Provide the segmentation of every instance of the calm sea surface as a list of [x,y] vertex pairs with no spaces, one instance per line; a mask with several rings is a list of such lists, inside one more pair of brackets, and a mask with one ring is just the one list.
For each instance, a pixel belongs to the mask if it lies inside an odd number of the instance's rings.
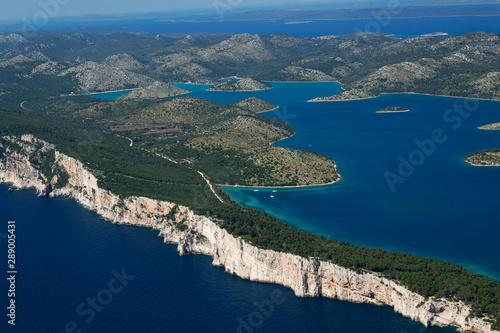
[[[148,19],[136,20],[74,21],[58,21],[52,20],[40,29],[51,31],[62,31],[88,27],[102,27],[112,25],[152,34],[171,33],[194,33],[198,32],[267,34],[279,32],[304,37],[312,37],[336,34],[345,34],[362,31],[380,32],[394,34],[400,37],[405,37],[425,34],[433,32],[446,32],[453,36],[473,31],[500,32],[500,18],[499,6],[492,7],[492,14],[498,16],[480,17],[472,16],[468,17],[400,18],[394,17],[387,19],[383,16],[384,21],[379,21],[375,18],[371,19],[365,19],[313,21],[309,23],[297,24],[288,24],[283,20],[261,21],[231,21],[225,20],[217,22],[174,22]],[[95,29],[91,31],[99,31],[99,28]]]
[[[221,268],[211,267],[211,258],[204,256],[179,257],[175,245],[165,245],[157,232],[144,228],[111,224],[69,199],[56,199],[38,198],[33,190],[7,191],[8,185],[0,185],[0,252],[4,257],[0,266],[3,272],[0,281],[2,311],[0,332],[81,332],[66,327],[77,327],[84,333],[203,332],[377,332],[442,333],[456,331],[452,329],[425,329],[422,325],[396,314],[388,307],[355,304],[329,299],[297,298],[290,289],[270,284],[250,282],[228,274]],[[7,242],[5,237],[8,220],[15,220],[17,242],[16,327],[8,325],[6,314],[8,285],[6,280]],[[123,272],[127,276],[126,287],[116,281],[113,271],[120,276]],[[103,306],[92,307],[92,299],[102,301]],[[111,288],[122,292],[110,293]]]
[[[480,131],[477,126],[500,121],[500,102],[482,101],[408,94],[394,94],[363,101],[312,103],[305,102],[315,96],[329,95],[341,90],[340,85],[333,83],[273,83],[274,89],[252,93],[205,92],[206,86],[178,85],[193,91],[194,95],[227,104],[252,95],[279,105],[280,109],[264,114],[286,121],[296,129],[296,135],[276,145],[314,151],[330,156],[337,162],[342,179],[338,184],[325,187],[271,191],[237,188],[224,189],[236,200],[269,213],[302,229],[360,245],[377,247],[437,258],[460,264],[476,272],[500,279],[500,244],[497,239],[500,232],[500,219],[495,211],[500,198],[500,168],[474,168],[462,160],[469,154],[480,149],[500,147],[500,131]],[[412,112],[376,115],[376,111],[393,104],[409,108]],[[402,167],[403,175],[398,174],[402,160],[418,162],[413,171]],[[442,130],[444,142],[430,144],[435,129]],[[388,173],[402,177],[404,181],[389,185],[387,178]],[[464,110],[464,116],[452,112],[456,107]]]

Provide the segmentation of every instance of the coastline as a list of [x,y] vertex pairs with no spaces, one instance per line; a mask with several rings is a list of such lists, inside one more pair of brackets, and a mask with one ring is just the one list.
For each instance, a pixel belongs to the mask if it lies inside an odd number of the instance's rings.
[[60,97],[69,97],[86,96],[93,97],[88,95],[102,94],[118,92],[129,91],[131,92],[137,90],[141,89],[140,86],[139,88],[135,88],[116,90],[100,92],[83,93],[77,94],[61,94]]
[[265,81],[263,82],[274,83],[335,83],[342,84],[341,82],[337,81],[278,81],[272,80],[274,81]]
[[129,91],[133,91],[138,90],[143,88],[138,87],[140,88],[123,89],[119,90],[108,91],[100,92],[94,92],[86,94],[86,95],[99,94],[111,93],[118,92]]
[[343,178],[339,175],[338,179],[328,183],[318,184],[305,185],[285,186],[254,186],[236,185],[216,184],[219,187],[237,188],[250,189],[292,189],[301,188],[318,187],[329,186],[335,184],[341,180]]
[[173,85],[180,84],[199,85],[201,86],[203,85],[212,86],[216,84],[212,83],[200,83],[184,82],[176,82],[172,83],[169,84]]
[[[164,97],[152,97],[138,98],[134,98],[135,100],[139,100],[139,99],[143,100],[148,99],[163,99],[175,97],[187,95],[191,93],[192,93],[192,91],[188,91],[188,92],[180,94],[172,95]],[[124,95],[116,99],[117,100],[124,100],[120,98],[129,95],[127,94]],[[141,89],[143,88],[138,88],[140,89],[133,90],[136,91]],[[95,97],[93,96],[88,96],[91,97]],[[96,96],[95,98],[97,98]]]
[[429,37],[433,38],[438,37],[442,37],[449,36],[449,33],[443,32],[433,32],[435,33],[431,33],[420,35],[420,37]]
[[476,128],[480,130],[495,131],[499,131],[500,129],[500,124],[498,128],[489,128],[486,126],[493,125],[495,124],[487,124],[489,125],[486,125],[482,126]]
[[[271,146],[276,143],[287,139],[292,138],[296,133],[294,129],[294,133],[291,135],[280,139],[273,142],[270,142],[269,145]],[[267,112],[269,112],[268,110]]]
[[208,90],[211,88],[209,88],[204,91],[215,92],[229,92],[227,93],[236,92],[249,92],[264,91],[273,89],[275,87],[271,87],[269,88],[264,89],[248,90]]
[[362,98],[351,99],[341,100],[318,100],[312,99],[306,101],[312,103],[330,102],[345,102],[354,101],[367,100],[377,98],[381,96],[381,95],[378,96]]
[[465,161],[467,163],[471,165],[471,166],[478,167],[500,167],[500,165],[490,165],[476,164],[471,162]]
[[355,99],[337,100],[316,100],[312,99],[307,101],[308,102],[314,103],[327,102],[347,102],[352,101],[367,100],[377,98],[386,95],[409,94],[415,95],[419,95],[437,97],[453,98],[462,99],[468,99],[488,101],[500,102],[500,98],[498,99],[487,99],[483,98],[467,97],[452,96],[442,95],[437,95],[424,93],[406,92],[398,92],[394,93],[381,93],[377,96],[362,98]]
[[256,112],[256,114],[264,113],[269,112],[276,110],[280,108],[280,106],[278,106],[272,109],[263,111]]
[[488,99],[484,98],[468,97],[453,96],[441,95],[429,94],[425,93],[405,92],[399,92],[397,93],[383,93],[379,95],[382,96],[380,95],[399,94],[406,94],[421,95],[439,97],[453,98],[462,99],[471,99],[476,100],[491,101],[495,101],[500,102],[500,96],[499,99]]
[[409,108],[404,110],[394,111],[384,111],[380,110],[375,112],[375,113],[380,114],[398,113],[403,113],[410,112]]
[[284,23],[287,25],[300,24],[312,23],[314,21],[289,21]]
[[[500,16],[497,14],[493,14],[489,15],[461,15],[439,16],[419,16],[397,17],[392,18],[395,19],[402,20],[406,19],[410,19],[433,18],[448,18],[471,17],[493,17]],[[362,20],[366,20],[373,19],[373,17],[367,17],[349,18],[320,18],[308,19],[313,22],[318,21],[345,21]],[[239,19],[234,20],[226,20],[229,22],[258,22],[269,21],[269,19],[249,19],[245,20]],[[207,22],[202,20],[179,20],[178,22]],[[276,21],[287,21],[290,19],[280,19]],[[419,35],[414,37],[420,37]]]
[[[261,186],[237,185],[219,184],[215,184],[216,186],[221,187],[243,188],[256,189],[287,189],[300,188],[319,187],[332,185],[338,183],[342,178],[339,172],[335,163],[335,168],[338,174],[338,178],[331,182],[319,184],[304,185],[282,186]],[[270,146],[276,143],[293,137],[296,133],[294,132],[293,134],[287,137],[269,143]],[[275,110],[279,108],[279,107],[272,109]],[[270,112],[268,111],[261,111],[264,112]]]
[[478,164],[468,161],[465,159],[464,158],[464,162],[465,162],[472,166],[477,167],[500,167],[500,163],[499,165],[490,165]]
[[[208,217],[197,215],[187,207],[179,206],[173,203],[134,196],[123,198],[97,186],[97,178],[88,171],[81,162],[57,151],[53,145],[35,138],[31,135],[24,135],[20,138],[14,137],[7,137],[22,145],[22,150],[19,154],[10,153],[0,160],[0,183],[10,183],[19,188],[35,188],[40,196],[45,195],[45,185],[41,178],[41,174],[29,161],[30,152],[37,144],[42,144],[44,149],[55,151],[55,163],[69,174],[68,184],[51,192],[50,197],[70,197],[87,209],[95,212],[105,220],[118,224],[126,224],[152,228],[159,231],[165,242],[178,244],[177,249],[180,255],[199,254],[207,255],[213,258],[212,265],[224,267],[226,272],[248,280],[278,284],[292,289],[297,297],[324,297],[359,303],[391,306],[395,312],[421,323],[426,327],[435,326],[457,326],[463,331],[471,331],[484,333],[495,332],[491,328],[491,323],[476,317],[468,318],[470,308],[462,302],[432,297],[428,298],[411,291],[399,283],[372,272],[356,272],[328,261],[322,261],[315,258],[308,258],[289,253],[259,248],[229,233]],[[181,230],[171,220],[164,218],[174,211],[175,221],[182,221],[188,228]],[[435,309],[440,309],[437,316]]]

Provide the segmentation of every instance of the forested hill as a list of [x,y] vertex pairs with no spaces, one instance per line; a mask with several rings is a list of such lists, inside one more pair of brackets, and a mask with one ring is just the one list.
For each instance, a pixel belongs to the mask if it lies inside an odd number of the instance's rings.
[[[345,93],[331,99],[347,99],[372,97],[384,92],[410,92],[493,99],[500,99],[500,40],[498,34],[476,32],[465,35],[435,38],[431,37],[392,38],[374,34],[362,33],[339,36],[329,36],[314,38],[303,38],[282,34],[259,35],[241,34],[229,36],[208,36],[173,38],[156,35],[134,35],[123,33],[104,35],[77,33],[23,32],[0,34],[0,67],[14,67],[24,62],[35,62],[38,67],[29,75],[44,77],[56,76],[75,81],[73,86],[67,86],[64,92],[79,91],[125,89],[131,87],[143,87],[158,81],[167,83],[180,82],[206,83],[215,84],[223,77],[236,76],[267,81],[338,81],[344,84]],[[103,72],[112,77],[114,82],[105,85],[101,84]],[[6,92],[4,87],[0,86],[1,91]]]

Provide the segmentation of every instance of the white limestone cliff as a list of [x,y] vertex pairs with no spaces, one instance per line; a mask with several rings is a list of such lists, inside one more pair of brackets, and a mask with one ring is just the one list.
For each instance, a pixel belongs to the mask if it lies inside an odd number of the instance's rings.
[[[470,309],[464,303],[445,300],[427,299],[407,289],[396,282],[373,274],[365,273],[361,274],[331,263],[270,250],[261,249],[231,235],[208,217],[196,215],[188,208],[171,203],[142,197],[133,197],[123,198],[108,191],[99,188],[96,177],[86,170],[81,162],[55,151],[55,162],[69,174],[68,185],[58,189],[56,176],[50,181],[56,187],[48,195],[52,197],[61,196],[73,198],[86,208],[96,212],[103,218],[114,223],[137,225],[157,229],[166,243],[177,243],[180,255],[205,254],[213,257],[213,265],[225,267],[226,272],[251,280],[278,284],[292,288],[297,296],[306,297],[316,297],[320,296],[361,303],[384,304],[393,307],[395,311],[427,326],[457,326],[461,331],[482,332],[499,332],[491,330],[491,324],[478,318],[467,318]],[[16,152],[0,142],[0,183],[9,183],[18,188],[35,188],[40,195],[46,195],[46,185],[50,182],[29,161],[30,154],[38,149],[47,152],[56,148],[52,145],[37,139],[30,135],[25,135],[20,138],[4,137],[5,142],[15,143],[17,147],[22,147]],[[175,219],[167,218],[171,212],[175,212]],[[188,227],[179,228],[179,224],[184,224]]]

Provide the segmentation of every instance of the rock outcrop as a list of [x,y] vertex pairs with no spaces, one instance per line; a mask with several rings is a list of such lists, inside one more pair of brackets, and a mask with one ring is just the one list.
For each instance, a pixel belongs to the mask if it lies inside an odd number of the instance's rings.
[[491,324],[478,318],[467,318],[470,309],[462,303],[438,299],[426,299],[394,281],[369,273],[358,273],[328,262],[258,248],[230,234],[210,218],[197,215],[187,207],[178,206],[173,203],[160,201],[142,197],[133,197],[123,198],[99,187],[96,177],[86,170],[82,163],[57,151],[54,146],[26,134],[20,138],[3,137],[0,146],[0,182],[9,182],[20,188],[35,188],[40,195],[45,195],[45,185],[49,182],[30,160],[30,154],[42,151],[48,152],[55,151],[55,164],[67,172],[69,179],[66,186],[58,188],[56,183],[49,196],[63,196],[73,198],[85,207],[98,213],[101,217],[114,223],[137,225],[157,229],[166,243],[177,243],[180,255],[205,254],[213,257],[213,265],[223,266],[227,272],[249,280],[280,284],[292,288],[297,296],[306,297],[315,297],[320,296],[356,302],[391,306],[398,313],[429,326],[458,326],[462,331],[483,332],[499,332],[491,330]]
[[108,64],[104,64],[88,61],[68,68],[68,64],[57,62],[49,62],[40,65],[34,68],[32,75],[37,74],[64,77],[73,77],[77,83],[77,92],[85,94],[89,93],[133,88],[140,87],[144,87],[157,81],[147,76],[130,71],[125,69],[112,66]]
[[114,67],[126,70],[132,70],[130,71],[141,69],[145,66],[140,62],[130,55],[125,53],[126,54],[118,54],[110,56],[103,61],[104,64]]

